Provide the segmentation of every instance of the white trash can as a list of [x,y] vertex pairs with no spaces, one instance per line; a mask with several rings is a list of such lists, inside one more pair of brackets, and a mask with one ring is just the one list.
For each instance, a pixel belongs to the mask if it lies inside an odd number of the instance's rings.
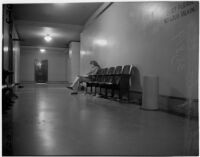
[[158,92],[159,88],[158,83],[158,77],[156,76],[144,76],[143,81],[143,87],[142,104],[142,109],[151,110],[157,110],[159,108],[158,103]]

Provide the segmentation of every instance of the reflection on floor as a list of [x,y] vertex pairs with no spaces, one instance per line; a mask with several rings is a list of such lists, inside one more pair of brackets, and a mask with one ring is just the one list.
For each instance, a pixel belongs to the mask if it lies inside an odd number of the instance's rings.
[[80,94],[76,95],[70,95],[70,90],[63,86],[53,85],[31,85],[19,90],[19,98],[13,109],[13,155],[198,155],[198,124],[197,120],[190,120],[185,118],[159,111],[149,111],[141,110],[139,105],[121,103],[89,95]]

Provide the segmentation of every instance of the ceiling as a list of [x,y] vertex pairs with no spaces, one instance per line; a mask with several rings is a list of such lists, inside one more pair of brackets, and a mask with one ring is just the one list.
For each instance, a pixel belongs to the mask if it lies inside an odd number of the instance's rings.
[[[93,14],[103,3],[63,3],[65,4],[59,3],[53,3],[51,4],[17,4],[13,5],[13,14],[15,26],[19,36],[21,43],[20,41],[21,46],[44,47],[49,47],[64,48],[68,47],[69,42],[74,41],[80,41],[80,34],[82,30],[84,25],[87,21]],[[48,34],[53,38],[51,42],[46,42],[43,37]]]

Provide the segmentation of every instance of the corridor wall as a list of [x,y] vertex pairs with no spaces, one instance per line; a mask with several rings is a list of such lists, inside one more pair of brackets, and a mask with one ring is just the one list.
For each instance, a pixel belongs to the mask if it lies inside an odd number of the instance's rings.
[[[14,71],[13,69],[14,73],[14,83],[19,83],[20,81],[20,42],[18,41],[13,41],[13,61]],[[13,31],[13,37],[14,39],[18,39],[18,35],[14,26]]]
[[8,16],[6,12],[6,7],[4,4],[3,9],[3,22],[2,20],[3,24],[3,29],[2,27],[3,35],[3,40],[2,45],[3,43],[2,47],[3,47],[2,57],[2,61],[3,65],[2,65],[4,69],[8,70],[9,68],[9,58],[8,54],[9,40],[9,26],[7,22],[6,21],[7,16]]
[[[13,83],[19,83],[20,80],[19,79],[20,71],[19,73],[20,61],[20,42],[16,40],[12,40],[13,39],[18,39],[18,34],[15,28],[15,27],[14,23],[11,28],[12,28],[11,32],[9,32],[9,25],[7,21],[6,23],[6,19],[8,19],[8,16],[7,5],[3,5],[3,20],[2,18],[3,26],[3,30],[2,28],[3,34],[3,40],[2,45],[3,49],[2,54],[2,65],[5,70],[9,70],[14,72],[13,79]],[[12,33],[11,40],[12,44],[12,50],[13,54],[12,57],[13,70],[9,69],[9,65],[11,61],[9,58],[9,52],[11,52],[11,46],[9,49],[9,33]]]
[[67,78],[67,61],[66,63],[67,57],[67,51],[66,49],[58,48],[48,48],[46,49],[46,53],[41,54],[39,48],[29,47],[21,47],[21,59],[20,70],[21,82],[35,82],[35,76],[34,65],[35,59],[42,60],[48,59],[48,82],[51,83],[64,83],[68,81]]
[[92,59],[97,60],[101,66],[105,67],[129,64],[135,65],[139,71],[138,75],[139,81],[135,84],[133,79],[131,90],[136,91],[142,91],[142,82],[143,76],[150,75],[154,75],[159,77],[159,95],[182,97],[181,98],[187,97],[198,98],[198,49],[199,25],[198,27],[199,14],[198,3],[190,2],[123,2],[121,3],[114,3],[101,14],[85,25],[84,29],[81,34],[81,52],[80,70],[81,74],[85,74],[88,68],[87,62]]
[[70,82],[74,82],[73,81],[76,77],[76,76],[80,74],[80,42],[71,42],[69,45],[69,59],[70,75],[71,79],[70,77]]

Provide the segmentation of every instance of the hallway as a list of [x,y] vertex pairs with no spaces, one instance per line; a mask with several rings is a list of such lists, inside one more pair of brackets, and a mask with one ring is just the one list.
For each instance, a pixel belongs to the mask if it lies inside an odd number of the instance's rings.
[[198,142],[197,132],[198,122],[194,120],[189,121],[188,119],[174,115],[159,111],[149,111],[141,110],[139,105],[121,103],[114,101],[93,96],[86,94],[70,95],[70,91],[64,85],[27,85],[23,88],[18,90],[19,98],[13,108],[13,155],[186,155],[190,151],[194,152],[197,150]]
[[[199,97],[198,93],[199,79],[199,2],[195,1],[181,1],[167,2],[147,1],[135,2],[128,1],[120,2],[55,2],[39,3],[33,2],[18,3],[2,3],[2,10],[2,124],[2,150],[4,156],[17,155],[31,156],[38,155],[150,155],[164,155],[168,156],[189,155],[199,155],[199,128],[198,124],[199,106]],[[112,89],[111,96],[118,95],[119,99],[127,98],[132,103],[126,103],[82,93],[74,96],[66,86],[72,84],[74,80],[78,80],[73,89],[73,94],[77,94],[75,89],[82,80],[86,81],[85,86],[89,88],[92,86],[96,88]]]

